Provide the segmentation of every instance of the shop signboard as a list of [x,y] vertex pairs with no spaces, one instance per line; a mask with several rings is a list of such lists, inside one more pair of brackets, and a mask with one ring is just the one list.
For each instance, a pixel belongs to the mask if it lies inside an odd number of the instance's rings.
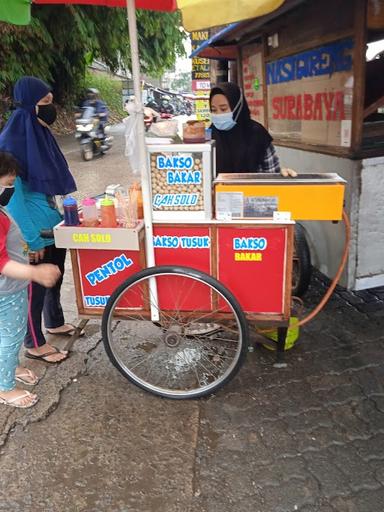
[[242,65],[243,87],[244,95],[250,109],[252,119],[264,125],[265,125],[264,91],[263,60],[261,45],[257,44],[243,47],[242,52]]
[[274,137],[308,143],[327,146],[350,146],[351,142],[353,72],[352,51],[353,47],[353,38],[348,38],[266,63],[266,80],[268,96],[268,129]]
[[[205,58],[197,57],[192,57],[192,90],[196,96],[195,105],[195,112],[198,120],[206,120],[210,118],[208,97],[211,86],[210,79],[210,60]],[[201,45],[205,41],[209,39],[209,30],[203,31],[195,31],[191,33],[191,46],[193,51]]]

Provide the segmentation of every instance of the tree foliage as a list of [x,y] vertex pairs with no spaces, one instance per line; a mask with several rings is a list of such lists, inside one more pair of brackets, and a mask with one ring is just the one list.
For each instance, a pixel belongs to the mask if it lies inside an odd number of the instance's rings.
[[[70,103],[79,96],[87,66],[96,58],[102,60],[115,72],[118,68],[130,69],[130,53],[128,28],[125,10],[91,6],[59,5],[32,5],[32,20],[30,26],[22,27],[0,23],[0,94],[4,96],[9,95],[13,84],[20,76],[27,75],[39,76],[53,85],[56,100],[62,104]],[[145,11],[137,11],[138,37],[142,71],[152,76],[159,76],[167,69],[173,66],[177,56],[184,54],[183,42],[184,34],[180,29],[180,21],[178,13],[164,13]]]
[[180,92],[190,92],[192,89],[192,81],[191,72],[181,72],[175,77],[171,83],[171,89]]

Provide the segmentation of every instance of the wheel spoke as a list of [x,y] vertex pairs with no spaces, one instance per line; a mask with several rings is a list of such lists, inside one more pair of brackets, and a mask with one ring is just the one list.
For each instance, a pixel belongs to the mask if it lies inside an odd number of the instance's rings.
[[[126,285],[112,295],[103,317],[103,339],[109,356],[116,367],[131,381],[141,387],[156,394],[173,398],[187,398],[212,393],[230,379],[237,371],[246,352],[247,334],[244,315],[238,308],[229,292],[222,292],[218,283],[210,277],[194,270],[192,274],[187,273],[189,269],[175,270],[171,267],[159,267],[140,272],[133,278],[128,280]],[[202,297],[214,298],[216,305],[219,301],[221,306],[207,312],[201,309]],[[147,317],[153,306],[158,311],[159,320],[154,323]],[[153,293],[149,285],[151,279],[155,279],[158,297]],[[127,310],[127,304],[141,304],[142,308],[135,307]],[[162,307],[162,302],[173,306],[171,311]]]

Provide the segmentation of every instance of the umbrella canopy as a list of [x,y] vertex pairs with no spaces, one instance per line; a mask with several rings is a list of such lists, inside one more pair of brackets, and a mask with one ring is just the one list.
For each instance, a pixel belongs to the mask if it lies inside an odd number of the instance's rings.
[[[135,4],[137,8],[171,12],[179,9],[182,15],[184,28],[188,31],[194,31],[202,29],[260,16],[267,14],[281,6],[285,0],[136,0]],[[33,0],[34,3],[43,4],[84,4],[101,5],[113,7],[126,7],[126,0]]]
[[[126,8],[127,5],[126,0],[32,0],[33,3],[42,4],[71,4],[94,5],[104,6],[111,7],[122,7]],[[175,11],[177,8],[176,0],[136,0],[135,3],[136,8],[140,9],[144,9],[162,11],[168,12]]]
[[6,1],[0,0],[0,21],[2,21],[18,25],[26,25],[30,23],[30,0],[18,0]]

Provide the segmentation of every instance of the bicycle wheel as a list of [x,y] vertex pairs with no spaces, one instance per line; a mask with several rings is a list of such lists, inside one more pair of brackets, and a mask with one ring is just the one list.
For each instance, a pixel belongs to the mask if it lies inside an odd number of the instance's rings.
[[[219,282],[205,273],[185,267],[162,266],[145,269],[132,276],[116,289],[109,299],[102,318],[102,332],[105,349],[112,363],[128,380],[143,389],[160,396],[177,399],[194,398],[213,393],[229,381],[239,370],[247,351],[248,327],[244,313],[233,295]],[[150,283],[156,283],[158,300],[150,288]],[[158,316],[158,320],[151,321],[151,308]]]

